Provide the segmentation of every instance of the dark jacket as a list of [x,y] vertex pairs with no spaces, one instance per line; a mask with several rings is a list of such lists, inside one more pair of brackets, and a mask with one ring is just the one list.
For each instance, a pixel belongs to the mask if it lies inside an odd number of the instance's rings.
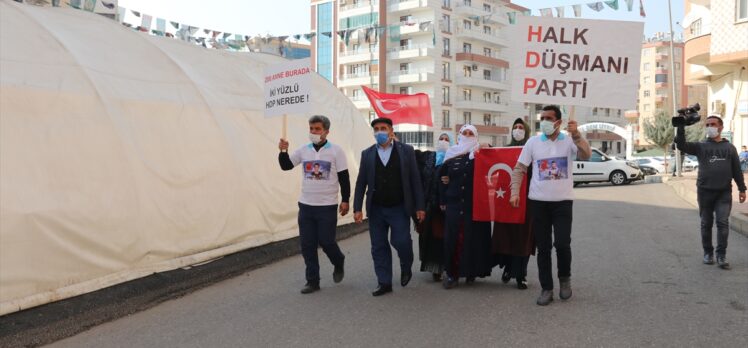
[[[400,162],[401,174],[405,208],[408,215],[413,216],[415,212],[424,210],[424,198],[422,184],[416,162],[414,150],[412,146],[397,141],[393,141],[393,151],[397,151]],[[367,213],[371,208],[371,204],[373,193],[376,189],[375,180],[375,172],[377,156],[377,146],[376,144],[362,151],[359,170],[355,188],[353,208],[355,212],[362,211],[364,196],[366,194],[366,205]]]
[[676,139],[676,144],[679,149],[689,154],[697,156],[699,166],[697,180],[697,187],[710,190],[730,190],[732,186],[732,180],[734,180],[738,186],[739,192],[746,192],[746,187],[742,171],[741,172],[739,157],[736,148],[728,141],[724,139],[719,142],[708,139],[702,142],[685,142],[685,131],[682,127],[678,132]]

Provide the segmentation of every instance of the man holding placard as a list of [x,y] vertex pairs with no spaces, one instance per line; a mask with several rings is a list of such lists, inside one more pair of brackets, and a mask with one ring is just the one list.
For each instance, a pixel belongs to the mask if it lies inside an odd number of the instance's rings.
[[531,224],[537,248],[537,261],[542,291],[537,300],[537,305],[548,305],[553,299],[553,287],[551,249],[556,247],[558,274],[560,286],[559,298],[566,300],[572,296],[570,283],[571,269],[571,238],[573,195],[572,165],[575,158],[588,159],[592,153],[589,144],[578,131],[576,121],[570,119],[567,124],[568,135],[560,132],[562,121],[560,109],[554,105],[549,105],[542,108],[540,129],[543,134],[529,138],[522,151],[512,174],[510,203],[514,208],[519,206],[520,186],[529,166],[533,165],[528,204],[529,213],[532,218]]
[[[298,221],[302,254],[306,265],[306,284],[301,291],[302,295],[320,290],[319,266],[317,248],[321,247],[334,266],[333,280],[336,284],[343,280],[344,272],[344,256],[335,239],[338,211],[343,217],[349,212],[350,182],[345,154],[340,146],[330,143],[326,138],[329,133],[330,121],[326,116],[316,115],[309,119],[310,143],[299,148],[289,156],[289,142],[282,138],[279,143],[279,163],[282,170],[290,170],[302,163],[302,191],[298,202],[299,208]],[[342,199],[338,207],[338,185],[340,188]]]

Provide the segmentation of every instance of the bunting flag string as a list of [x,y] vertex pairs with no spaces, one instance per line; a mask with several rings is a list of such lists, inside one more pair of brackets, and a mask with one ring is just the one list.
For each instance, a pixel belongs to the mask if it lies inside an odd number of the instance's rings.
[[646,17],[646,14],[644,9],[643,0],[638,1],[640,2],[640,16],[642,17]]
[[633,6],[633,1],[635,0],[625,0],[628,12],[632,12]]
[[539,10],[541,14],[541,16],[546,17],[551,17],[553,16],[551,8],[544,8]]
[[[604,10],[606,6],[613,10],[617,10],[621,9],[620,2],[619,0],[603,0],[605,1],[600,1],[570,5],[573,9],[574,17],[579,18],[582,16],[582,9],[584,5],[597,12]],[[558,6],[551,8],[544,8],[538,9],[540,16],[551,17],[553,16],[553,9],[555,8],[557,17],[565,17],[565,6]],[[516,24],[516,18],[518,14],[527,16],[531,16],[531,10],[524,11],[510,11],[506,12],[509,24]],[[624,0],[628,11],[631,12],[633,8],[634,0]],[[640,0],[640,17],[646,17],[644,9],[643,0]]]
[[618,0],[610,0],[608,1],[604,1],[604,3],[612,9],[614,10],[618,10],[619,9],[619,5]]
[[573,9],[575,17],[577,18],[581,17],[582,13],[582,5],[580,4],[576,4],[578,5],[573,5]]
[[561,18],[565,17],[565,8],[562,6],[560,6],[555,8],[557,12],[557,17]]
[[603,4],[602,2],[595,2],[591,3],[587,3],[587,5],[589,8],[594,10],[598,12],[602,11],[604,9]]

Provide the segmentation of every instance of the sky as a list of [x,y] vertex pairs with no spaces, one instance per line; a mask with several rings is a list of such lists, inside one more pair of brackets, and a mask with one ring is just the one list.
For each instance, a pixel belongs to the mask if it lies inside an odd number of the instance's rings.
[[[310,29],[310,0],[210,0],[119,0],[119,6],[138,11],[157,17],[206,29],[253,36],[259,34],[277,36],[309,33]],[[668,23],[668,0],[643,0],[647,17],[642,19],[639,15],[639,0],[634,0],[633,12],[627,12],[624,0],[619,0],[619,10],[615,11],[607,7],[600,12],[596,12],[583,4],[582,18],[639,21],[645,21],[645,36],[650,37],[656,32],[669,32]],[[574,16],[571,5],[592,2],[591,0],[514,0],[513,2],[532,10],[533,15],[539,15],[538,9],[560,6],[566,6],[566,17]],[[683,29],[676,23],[683,18],[683,0],[672,0],[673,26],[677,38]],[[130,13],[127,21],[134,21]]]

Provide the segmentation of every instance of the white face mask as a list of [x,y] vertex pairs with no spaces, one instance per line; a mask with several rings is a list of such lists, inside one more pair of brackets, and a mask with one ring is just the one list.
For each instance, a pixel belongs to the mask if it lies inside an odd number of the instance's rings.
[[554,127],[554,122],[546,120],[544,120],[540,122],[540,129],[546,136],[550,136],[551,135],[555,132],[557,128]]
[[474,136],[467,136],[460,134],[458,137],[458,144],[462,146],[470,148],[468,147],[471,145],[477,145],[477,138]]
[[309,139],[312,143],[316,145],[320,143],[322,140],[321,136],[320,134],[316,134],[310,133],[309,135]]
[[513,138],[517,141],[520,141],[524,139],[525,133],[524,129],[520,129],[518,128],[512,130],[512,134]]
[[715,138],[719,135],[719,131],[718,128],[714,127],[706,127],[706,134],[708,138]]
[[436,145],[435,148],[437,152],[446,152],[448,149],[450,145],[449,141],[441,140],[439,140]]

